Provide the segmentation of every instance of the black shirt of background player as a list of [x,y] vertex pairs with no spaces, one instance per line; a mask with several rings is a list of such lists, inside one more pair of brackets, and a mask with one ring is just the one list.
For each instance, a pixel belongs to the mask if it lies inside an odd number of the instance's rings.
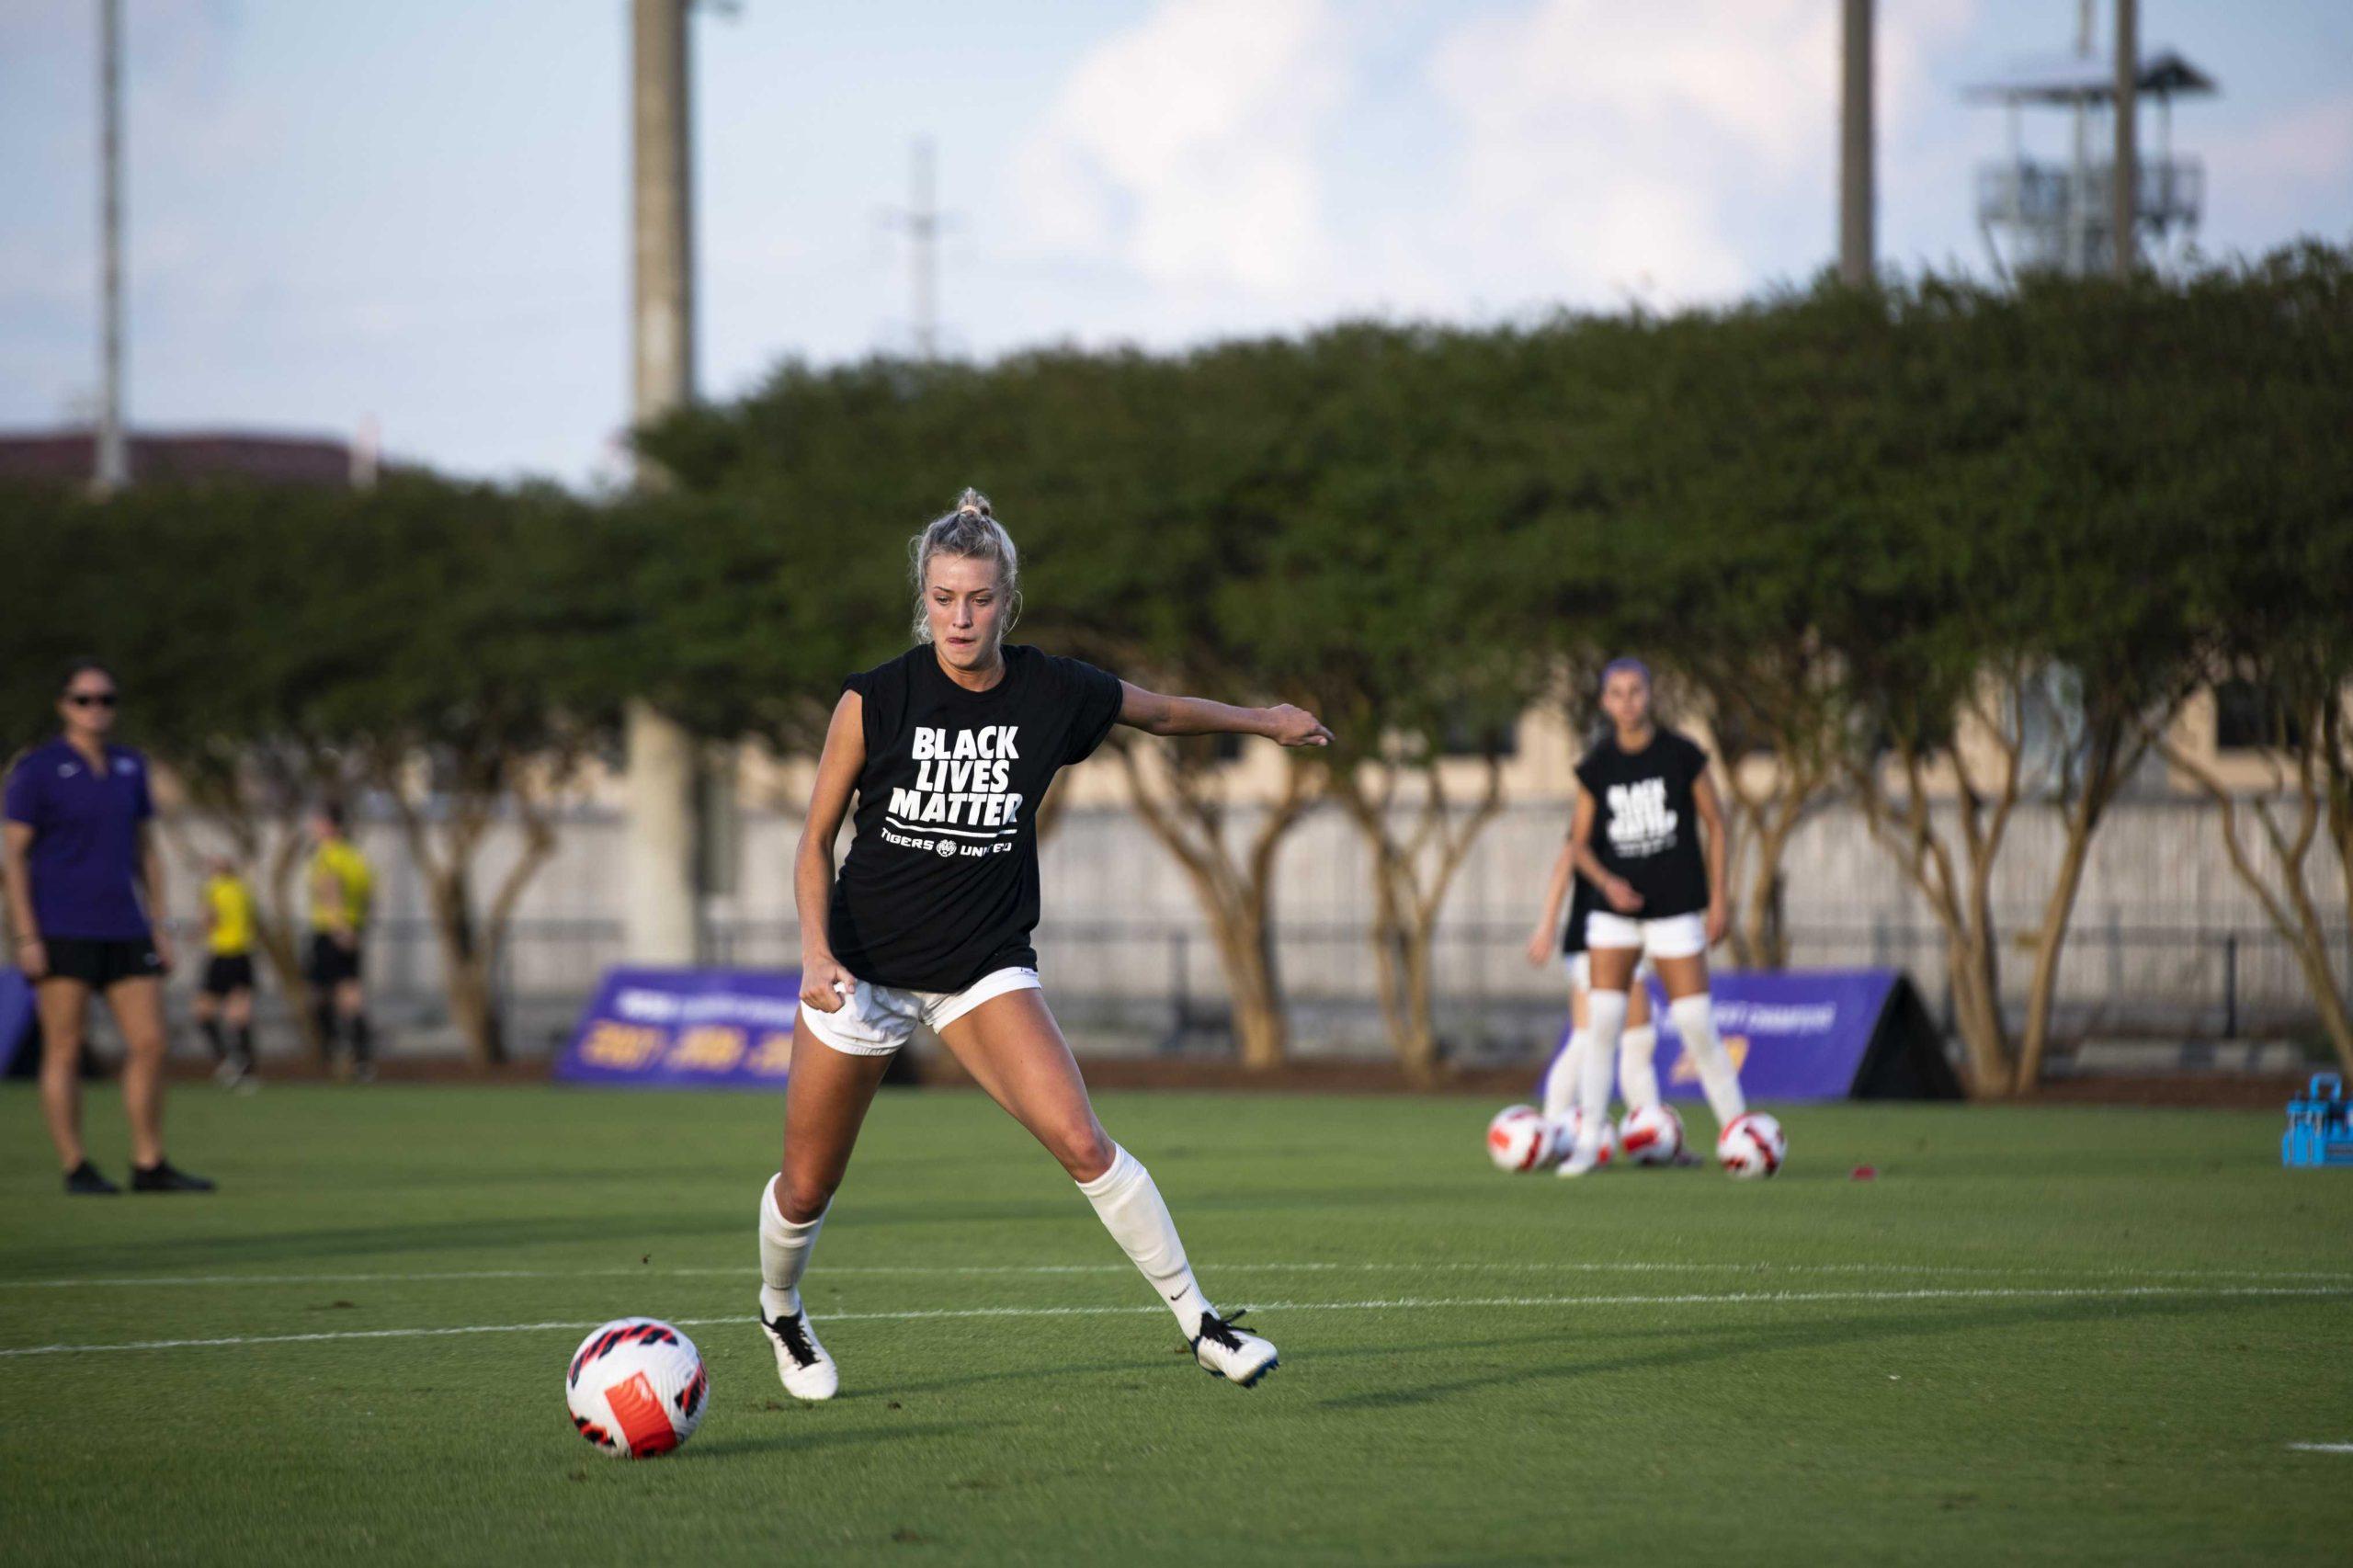
[[[1648,920],[1705,911],[1709,901],[1707,874],[1697,828],[1694,786],[1708,766],[1704,750],[1682,735],[1662,727],[1639,753],[1621,750],[1613,733],[1597,743],[1576,767],[1577,778],[1595,803],[1590,846],[1605,869],[1629,882],[1643,897],[1643,905],[1629,917]],[[1603,898],[1593,906],[1617,913]]]
[[854,840],[834,888],[828,926],[834,955],[854,976],[871,984],[936,993],[959,992],[997,969],[1037,964],[1029,936],[1040,914],[1035,811],[1057,771],[1091,755],[1117,719],[1124,698],[1118,677],[1090,665],[1017,644],[1003,648],[1004,676],[995,687],[978,693],[959,686],[941,670],[932,647],[920,645],[881,666],[847,678],[843,687],[861,695],[866,758],[858,779]]
[[1608,911],[1610,907],[1606,899],[1589,881],[1580,874],[1573,874],[1573,886],[1567,923],[1563,937],[1562,951],[1564,956],[1572,958],[1586,952],[1588,947],[1586,926],[1587,915],[1597,910]]

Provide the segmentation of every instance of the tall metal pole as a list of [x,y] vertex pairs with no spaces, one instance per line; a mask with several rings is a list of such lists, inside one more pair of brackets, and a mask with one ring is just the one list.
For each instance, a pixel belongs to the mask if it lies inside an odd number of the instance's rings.
[[2116,0],[2115,119],[2111,193],[2112,267],[2117,278],[2130,278],[2139,262],[2137,233],[2137,91],[2138,63],[2136,0]]
[[[2081,276],[2089,270],[2088,242],[2091,206],[2088,141],[2088,104],[2079,91],[2075,99],[2073,156],[2065,242],[2064,271],[2071,276]],[[2088,58],[2092,53],[2094,40],[2094,0],[2078,0],[2077,57]]]
[[1842,107],[1840,119],[1840,218],[1839,274],[1844,284],[1859,287],[1868,284],[1875,274],[1875,222],[1873,18],[1874,0],[1844,0]]
[[[692,399],[694,383],[687,0],[631,0],[632,65],[632,421],[642,426]],[[628,779],[626,938],[629,960],[642,964],[689,965],[699,957],[696,757],[692,737],[674,720],[641,699],[626,710],[624,742]],[[658,484],[662,476],[640,465],[639,482]]]
[[905,221],[911,245],[913,331],[916,358],[926,362],[938,358],[937,247],[940,222],[936,201],[935,149],[931,138],[918,136],[912,149],[911,205]]
[[102,340],[101,392],[93,478],[94,490],[102,494],[119,489],[129,481],[128,453],[123,421],[122,178],[121,108],[122,0],[99,0],[100,22],[101,200],[101,289]]

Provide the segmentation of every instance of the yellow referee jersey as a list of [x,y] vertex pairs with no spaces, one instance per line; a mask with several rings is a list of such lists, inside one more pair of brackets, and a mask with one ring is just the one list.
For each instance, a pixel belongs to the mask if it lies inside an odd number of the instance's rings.
[[243,880],[233,875],[213,875],[204,884],[203,898],[210,915],[209,950],[213,956],[238,957],[250,953],[254,929],[252,894]]
[[[365,856],[347,839],[320,844],[312,861],[309,879],[313,891],[313,917],[314,925],[324,928],[340,923],[356,933],[366,924],[372,897],[372,871]],[[333,881],[333,897],[323,897],[318,888],[323,881]]]

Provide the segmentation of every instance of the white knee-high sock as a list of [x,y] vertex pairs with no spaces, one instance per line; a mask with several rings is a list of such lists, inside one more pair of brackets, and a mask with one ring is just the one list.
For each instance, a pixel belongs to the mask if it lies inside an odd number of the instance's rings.
[[1657,1108],[1662,1102],[1654,1064],[1655,1028],[1647,1024],[1628,1028],[1621,1039],[1618,1066],[1620,1091],[1630,1111]]
[[1543,1083],[1541,1111],[1547,1120],[1558,1121],[1576,1104],[1583,1062],[1590,1047],[1587,1030],[1579,1028],[1573,1030],[1568,1042],[1556,1055],[1549,1068]]
[[1589,994],[1587,1015],[1588,1049],[1579,1078],[1579,1107],[1585,1117],[1583,1133],[1578,1142],[1579,1150],[1587,1152],[1599,1147],[1610,1096],[1610,1088],[1630,999],[1626,992],[1595,990]]
[[1112,1166],[1095,1180],[1078,1184],[1107,1229],[1172,1310],[1188,1338],[1199,1332],[1201,1316],[1211,1309],[1195,1278],[1171,1216],[1147,1169],[1124,1149],[1116,1147]]
[[1711,996],[1702,994],[1674,1000],[1669,1010],[1682,1037],[1685,1051],[1695,1063],[1707,1098],[1720,1127],[1745,1113],[1745,1102],[1735,1070],[1715,1028]]
[[791,1315],[801,1311],[798,1285],[825,1217],[824,1212],[805,1222],[789,1221],[776,1204],[777,1177],[772,1177],[763,1187],[760,1202],[758,1241],[763,1287],[763,1307],[773,1315]]

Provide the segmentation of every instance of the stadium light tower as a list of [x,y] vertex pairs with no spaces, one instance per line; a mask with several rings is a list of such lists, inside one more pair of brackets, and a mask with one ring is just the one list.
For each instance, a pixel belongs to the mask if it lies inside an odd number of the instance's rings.
[[[2006,158],[1982,165],[1978,173],[1977,214],[1989,255],[1999,272],[2129,273],[2150,250],[2194,232],[2202,211],[2203,170],[2199,159],[2172,153],[2171,107],[2175,96],[2214,93],[2216,82],[2173,50],[2139,51],[2137,16],[2131,0],[2119,0],[2116,54],[2107,60],[2095,55],[2092,5],[2083,0],[2075,51],[2021,62],[2001,75],[1966,89],[1971,99],[2002,103],[2007,113],[2009,149]],[[2065,164],[2035,161],[2023,149],[2021,117],[2029,107],[2063,108],[2073,115],[2073,154]],[[2139,156],[2137,117],[2142,97],[2154,97],[2159,112],[2155,155]],[[2094,122],[2102,112],[2114,116],[2113,157],[2103,163],[2092,154]]]
[[[633,424],[643,425],[690,401],[694,394],[694,323],[692,277],[688,0],[631,0],[632,165],[631,335]],[[699,897],[698,778],[696,746],[684,726],[646,701],[635,699],[627,709],[624,736],[628,801],[625,837],[631,894],[626,901],[626,945],[631,962],[683,966],[696,961],[702,949]],[[660,475],[639,464],[640,483],[660,483]]]

